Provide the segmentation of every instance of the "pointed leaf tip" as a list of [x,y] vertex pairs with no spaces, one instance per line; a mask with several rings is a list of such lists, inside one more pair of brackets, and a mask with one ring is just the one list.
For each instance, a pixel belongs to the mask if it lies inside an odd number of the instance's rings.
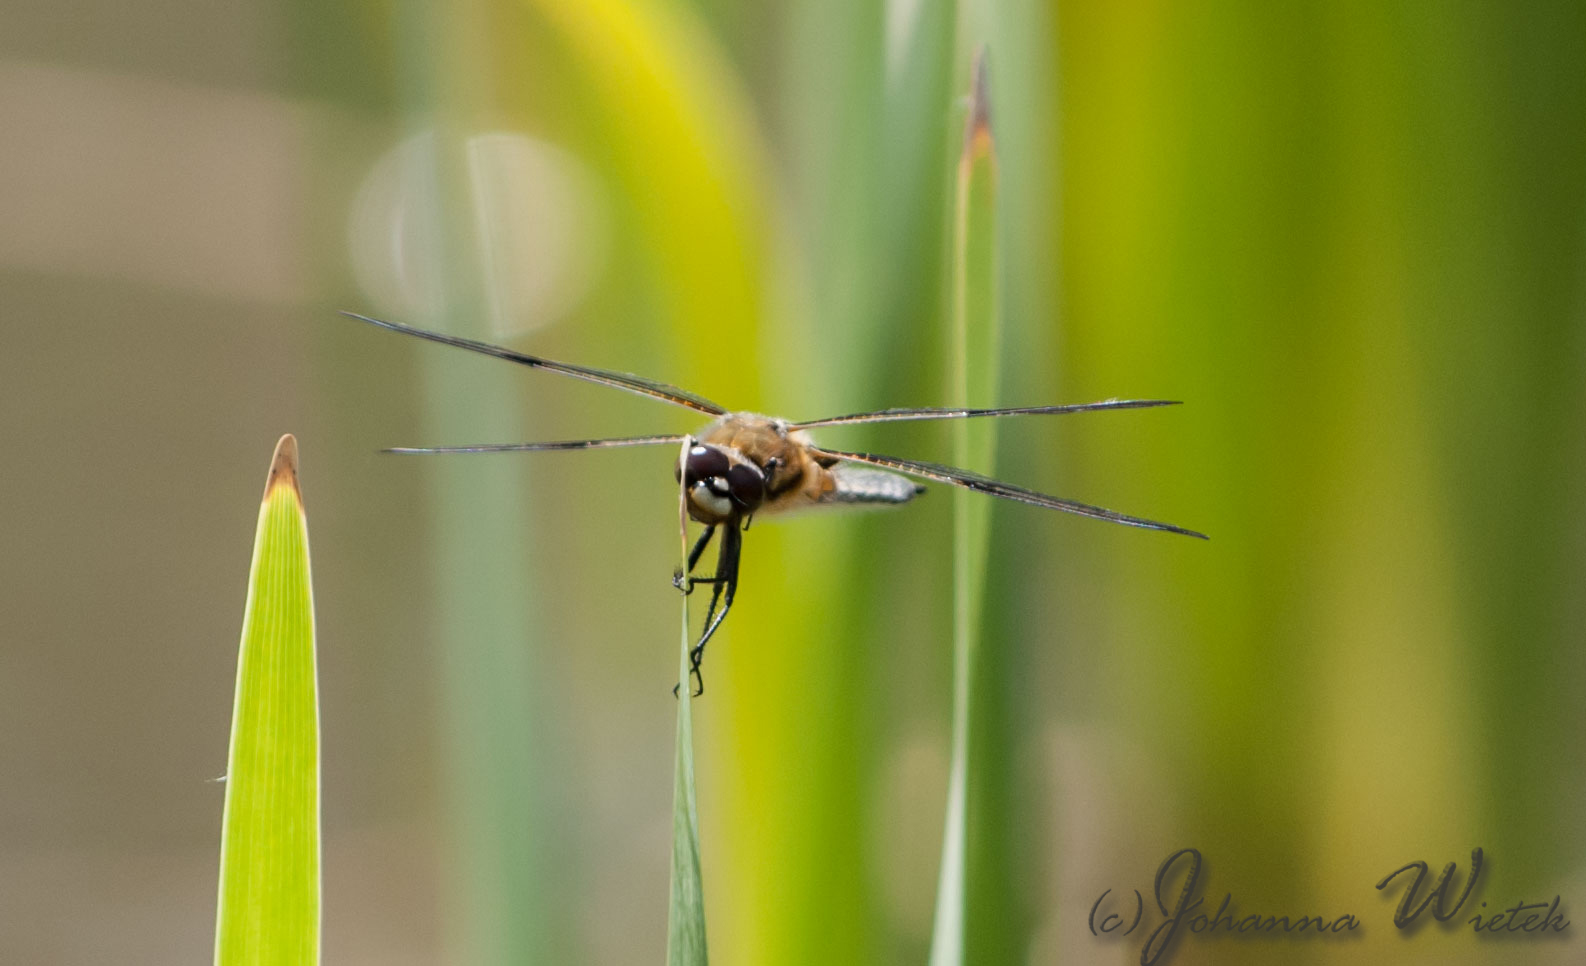
[[988,54],[986,45],[981,45],[976,52],[972,68],[973,82],[968,127],[968,141],[991,137],[991,106],[988,83]]
[[282,963],[316,966],[320,961],[321,879],[320,770],[313,606],[307,530],[297,489],[297,446],[288,434],[275,447],[256,529],[238,655],[222,823],[214,957],[215,966],[259,966]]
[[301,499],[301,493],[298,481],[298,451],[295,437],[291,434],[285,434],[279,439],[273,455],[266,486],[265,495],[266,500],[279,486],[290,486],[294,493]]

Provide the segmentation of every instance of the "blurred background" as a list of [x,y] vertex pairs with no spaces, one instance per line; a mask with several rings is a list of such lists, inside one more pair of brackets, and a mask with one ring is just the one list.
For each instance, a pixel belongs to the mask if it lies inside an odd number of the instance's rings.
[[[297,0],[72,1],[11,8],[0,41],[0,481],[0,956],[10,963],[193,962],[210,955],[228,719],[255,507],[276,437],[298,435],[315,562],[323,723],[327,961],[339,963],[655,963],[664,949],[677,631],[675,492],[663,450],[401,459],[376,448],[693,430],[683,410],[374,330],[335,314],[355,309],[675,383],[734,406],[799,418],[944,401],[949,200],[971,50],[987,43],[1001,185],[1006,361],[1001,405],[1138,396],[1186,400],[1180,409],[1013,421],[999,428],[999,475],[1037,488],[1208,531],[1209,545],[1005,504],[995,509],[982,700],[996,711],[976,738],[969,940],[974,963],[1137,962],[1139,942],[1093,939],[1085,918],[1101,890],[1146,890],[1161,859],[1187,845],[1206,853],[1209,900],[1264,914],[1357,914],[1367,925],[1350,940],[1196,940],[1173,962],[1579,963],[1580,940],[1477,941],[1467,930],[1398,936],[1376,880],[1411,860],[1462,863],[1481,845],[1488,909],[1563,895],[1566,910],[1585,915],[1586,654],[1586,12],[1579,4],[942,2],[623,0],[308,3]],[[952,501],[936,491],[906,510],[758,523],[746,538],[741,595],[706,664],[708,692],[694,707],[710,949],[718,963],[921,963],[929,943],[947,775]],[[829,430],[829,444],[942,461],[952,449],[943,425]]]

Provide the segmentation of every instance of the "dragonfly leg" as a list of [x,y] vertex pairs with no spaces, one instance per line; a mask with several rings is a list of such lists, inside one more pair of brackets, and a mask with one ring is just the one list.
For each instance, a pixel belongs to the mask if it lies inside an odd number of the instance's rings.
[[[724,530],[723,542],[718,553],[717,571],[713,578],[697,578],[698,582],[710,582],[713,586],[712,598],[707,611],[704,630],[699,641],[690,651],[690,674],[695,687],[693,694],[697,697],[703,694],[703,683],[701,665],[705,646],[724,620],[732,604],[736,591],[741,544],[741,532],[737,526],[730,526]],[[717,611],[718,602],[722,608]]]
[[692,572],[710,541],[716,528],[714,524],[707,525],[700,537],[690,551],[687,561],[687,570]]
[[[687,560],[687,571],[691,574],[699,559],[709,543],[715,531],[715,524],[706,527],[690,551]],[[695,578],[687,576],[681,569],[674,569],[672,585],[686,595],[691,594],[696,583],[713,583],[717,578]]]

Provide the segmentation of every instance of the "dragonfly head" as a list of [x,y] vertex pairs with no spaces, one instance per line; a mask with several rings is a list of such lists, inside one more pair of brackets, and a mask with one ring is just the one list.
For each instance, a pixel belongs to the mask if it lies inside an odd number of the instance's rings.
[[763,472],[751,462],[723,447],[698,443],[690,449],[682,472],[690,501],[708,523],[722,521],[735,515],[753,513],[764,499],[765,481]]

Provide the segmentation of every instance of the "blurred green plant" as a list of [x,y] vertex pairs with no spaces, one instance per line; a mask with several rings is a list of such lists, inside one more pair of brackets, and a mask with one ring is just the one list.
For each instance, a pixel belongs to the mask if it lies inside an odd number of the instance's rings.
[[[994,406],[999,393],[1001,337],[997,249],[997,169],[990,113],[985,50],[981,49],[975,57],[970,105],[957,169],[953,232],[951,324],[948,337],[953,401],[963,405]],[[954,664],[952,745],[947,809],[930,961],[933,966],[951,966],[965,961],[970,863],[970,736],[977,724],[972,698],[979,647],[992,502],[964,489],[954,493]],[[974,437],[966,420],[955,426],[954,451],[958,465],[977,471],[992,472],[995,459],[995,436],[992,427]]]
[[321,901],[319,746],[314,626],[307,531],[298,480],[296,439],[286,434],[276,445],[260,510],[242,632],[226,782],[215,953],[217,966],[248,964],[313,964],[319,962]]

